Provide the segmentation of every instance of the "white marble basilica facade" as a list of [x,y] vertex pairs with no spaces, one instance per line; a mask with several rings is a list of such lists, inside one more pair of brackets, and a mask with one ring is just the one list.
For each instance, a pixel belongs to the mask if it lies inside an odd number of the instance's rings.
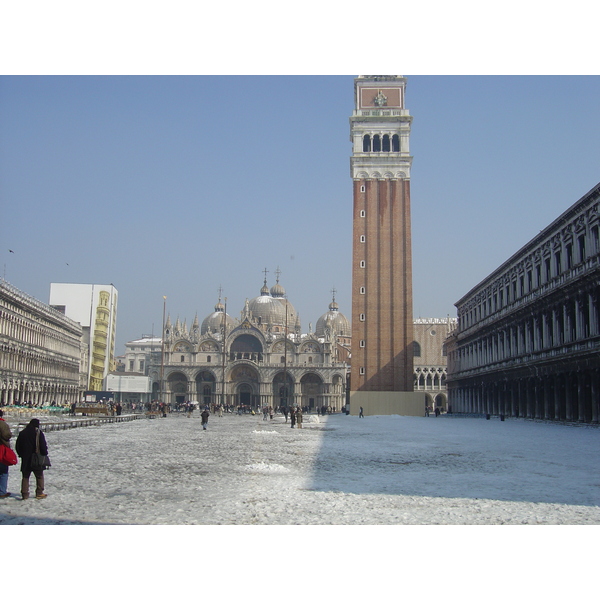
[[178,318],[174,324],[169,316],[164,327],[164,348],[161,354],[153,353],[148,371],[152,381],[153,398],[174,406],[191,403],[202,406],[216,404],[254,407],[296,405],[316,409],[326,406],[338,411],[345,405],[351,334],[350,324],[333,299],[327,312],[318,319],[315,332],[302,333],[299,316],[278,281],[270,290],[265,279],[260,295],[247,301],[237,320],[226,313],[226,307],[219,301],[212,312],[200,323],[196,316],[190,328]]

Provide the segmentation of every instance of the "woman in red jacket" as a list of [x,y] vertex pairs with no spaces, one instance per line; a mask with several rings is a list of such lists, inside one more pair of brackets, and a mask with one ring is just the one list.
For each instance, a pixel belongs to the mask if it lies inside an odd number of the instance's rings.
[[[8,465],[2,464],[0,462],[0,498],[6,498],[10,496],[10,493],[8,493],[7,488],[9,469]],[[3,411],[0,409],[0,443],[10,448],[10,444],[9,441],[12,436],[10,428],[3,418]]]

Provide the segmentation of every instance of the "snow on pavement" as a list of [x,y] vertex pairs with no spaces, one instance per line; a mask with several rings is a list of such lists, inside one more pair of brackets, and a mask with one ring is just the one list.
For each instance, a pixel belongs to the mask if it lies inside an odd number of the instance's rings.
[[229,414],[210,417],[208,431],[202,431],[199,419],[175,414],[162,418],[46,432],[53,467],[46,473],[47,499],[20,501],[20,474],[16,466],[10,469],[9,490],[14,495],[0,503],[0,525],[34,524],[231,525],[389,525],[600,524],[600,479],[599,428],[591,426],[575,426],[519,420],[478,419],[451,417],[427,418],[399,417],[305,416],[303,429],[290,428],[281,415],[264,422],[261,416]]

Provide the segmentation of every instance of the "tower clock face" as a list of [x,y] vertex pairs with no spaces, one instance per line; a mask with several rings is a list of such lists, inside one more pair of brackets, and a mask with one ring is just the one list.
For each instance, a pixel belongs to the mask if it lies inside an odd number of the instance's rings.
[[360,89],[360,108],[379,108],[383,107],[402,108],[402,93],[401,88],[373,88],[369,87]]

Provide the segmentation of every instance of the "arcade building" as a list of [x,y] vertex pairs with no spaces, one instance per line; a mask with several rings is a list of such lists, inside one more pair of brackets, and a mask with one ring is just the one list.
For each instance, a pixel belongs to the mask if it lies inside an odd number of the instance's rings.
[[454,412],[472,413],[588,423],[599,423],[600,416],[600,184],[598,184],[456,303],[459,323],[446,342],[448,361],[448,400]]

